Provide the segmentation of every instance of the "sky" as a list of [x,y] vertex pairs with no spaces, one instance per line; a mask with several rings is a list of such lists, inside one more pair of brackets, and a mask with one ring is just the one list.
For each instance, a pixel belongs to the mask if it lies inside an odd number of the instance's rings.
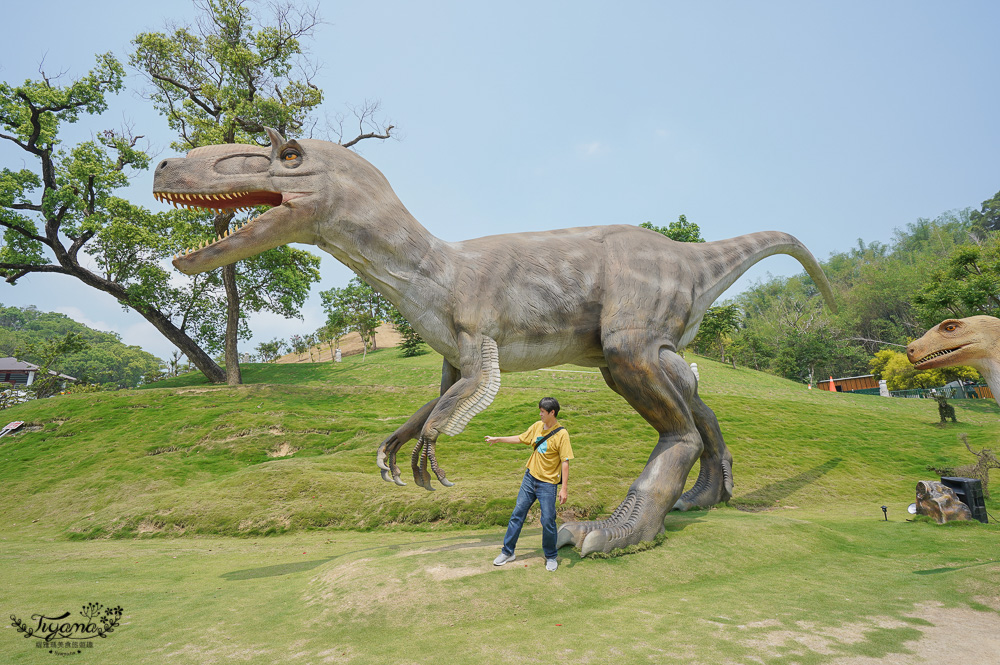
[[[864,242],[891,242],[894,229],[956,209],[977,208],[1000,189],[1000,89],[995,84],[1000,65],[1000,3],[907,1],[751,2],[422,2],[321,2],[323,23],[306,43],[312,61],[322,66],[314,81],[326,94],[319,125],[353,105],[377,98],[400,140],[363,142],[358,151],[383,172],[407,208],[432,234],[450,241],[495,234],[621,223],[666,225],[684,213],[709,241],[761,230],[789,231],[822,260]],[[62,81],[83,75],[93,66],[95,54],[110,51],[126,62],[133,35],[193,21],[197,10],[188,0],[89,3],[37,0],[4,12],[17,29],[0,41],[0,80],[16,83],[38,76],[40,63],[47,74],[64,72]],[[0,281],[0,303],[61,312],[167,359],[174,347],[135,312],[125,312],[114,299],[63,275],[31,275],[12,286]],[[127,88],[100,118],[83,118],[70,133],[80,140],[127,122],[150,142],[155,159],[175,156],[166,122],[141,96],[145,81],[130,69]],[[246,351],[265,339],[312,332],[324,322],[318,291],[347,284],[353,273],[321,250],[304,246],[322,257],[321,279],[297,320],[259,314],[250,319],[255,338],[240,345]],[[730,297],[759,280],[802,272],[796,260],[783,256],[764,259],[722,297]],[[157,211],[150,172],[136,174],[127,194],[133,201]],[[0,168],[32,167],[19,152],[0,144]]]

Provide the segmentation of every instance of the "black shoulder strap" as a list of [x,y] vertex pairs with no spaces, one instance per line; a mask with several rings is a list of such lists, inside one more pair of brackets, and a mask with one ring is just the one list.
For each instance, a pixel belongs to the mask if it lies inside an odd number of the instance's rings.
[[543,443],[549,438],[558,432],[564,429],[564,427],[560,426],[550,432],[539,440],[534,443],[534,450],[537,450],[539,446]]

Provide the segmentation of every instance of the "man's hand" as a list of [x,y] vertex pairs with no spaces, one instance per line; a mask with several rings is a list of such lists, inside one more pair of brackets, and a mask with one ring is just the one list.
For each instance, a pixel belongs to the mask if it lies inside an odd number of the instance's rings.
[[560,505],[565,504],[567,500],[568,496],[567,488],[564,484],[560,491],[559,496],[559,501]]
[[485,441],[491,445],[498,440],[499,437],[497,437],[485,436]]

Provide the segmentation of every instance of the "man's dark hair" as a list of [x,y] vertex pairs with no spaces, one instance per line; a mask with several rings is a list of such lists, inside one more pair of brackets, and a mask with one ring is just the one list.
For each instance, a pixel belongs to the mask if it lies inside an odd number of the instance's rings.
[[543,397],[538,404],[539,408],[550,412],[554,412],[554,416],[558,416],[560,408],[559,402],[554,397]]

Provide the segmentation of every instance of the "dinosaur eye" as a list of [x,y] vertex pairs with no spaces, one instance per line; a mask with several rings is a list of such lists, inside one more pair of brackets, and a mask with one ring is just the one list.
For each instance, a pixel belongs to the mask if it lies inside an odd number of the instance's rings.
[[951,332],[957,329],[958,325],[954,323],[950,323],[944,326],[945,331]]
[[298,158],[299,154],[293,150],[289,150],[284,153],[283,157],[285,161],[292,161]]

